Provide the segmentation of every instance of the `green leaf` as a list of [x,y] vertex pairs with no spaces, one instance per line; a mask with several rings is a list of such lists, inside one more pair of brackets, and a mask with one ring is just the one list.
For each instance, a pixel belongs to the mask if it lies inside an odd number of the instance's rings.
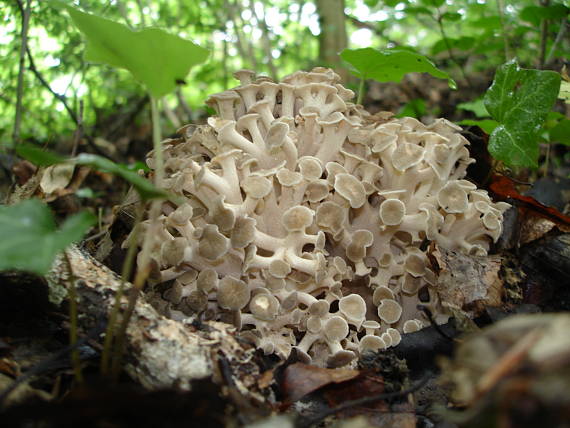
[[158,198],[168,198],[168,193],[165,191],[157,188],[148,180],[140,175],[136,172],[131,170],[127,167],[113,162],[103,157],[92,154],[81,154],[74,158],[70,159],[70,161],[80,165],[86,165],[94,168],[100,171],[111,173],[124,179],[133,185],[143,200],[148,200]]
[[529,6],[522,9],[519,15],[520,19],[531,23],[535,25],[539,25],[541,20],[546,19],[563,19],[569,14],[570,10],[569,8],[561,4],[558,4],[544,7],[540,6]]
[[479,98],[473,101],[461,103],[457,105],[457,108],[463,110],[470,111],[474,113],[476,117],[481,118],[488,117],[490,116],[485,106],[482,98]]
[[140,175],[131,168],[114,162],[101,156],[90,154],[81,154],[74,158],[65,158],[51,152],[46,151],[32,144],[21,144],[16,147],[17,153],[22,157],[37,165],[44,166],[67,162],[82,165],[86,165],[98,170],[114,174],[124,179],[133,185],[143,200],[148,200],[156,198],[168,198],[169,194],[165,191],[157,188],[148,180]]
[[486,93],[484,99],[485,106],[493,118],[500,123],[489,138],[489,151],[492,156],[510,166],[517,167],[537,167],[539,149],[538,145],[540,129],[547,115],[556,100],[559,90],[561,77],[557,72],[521,69],[516,62],[511,61],[498,68],[494,81]]
[[45,150],[34,144],[25,143],[21,143],[16,146],[15,150],[18,155],[23,158],[26,159],[36,165],[41,166],[48,166],[56,164],[65,162],[67,160],[65,158],[55,153]]
[[466,51],[470,49],[475,45],[476,39],[472,37],[465,36],[458,38],[447,38],[447,44],[445,39],[440,39],[432,46],[431,51],[432,54],[435,55],[448,49],[448,44],[452,49],[456,49]]
[[494,130],[499,124],[497,121],[490,119],[477,120],[466,119],[457,123],[461,125],[472,126],[477,126],[483,130],[486,134],[491,134]]
[[441,15],[442,19],[454,22],[459,21],[462,17],[463,16],[459,13],[455,12],[446,12],[442,16]]
[[566,145],[570,145],[570,120],[566,119],[563,119],[549,131],[550,141],[557,143],[560,143]]
[[414,99],[405,104],[401,110],[396,116],[397,118],[404,117],[408,117],[421,118],[426,112],[426,104],[425,100],[418,98],[420,99]]
[[152,96],[159,98],[174,90],[178,82],[183,81],[191,67],[206,60],[209,51],[189,41],[156,28],[146,28],[140,31],[132,31],[125,25],[100,17],[82,12],[70,6],[65,6],[74,23],[86,38],[87,45],[85,53],[86,60],[97,63],[104,63],[112,66],[129,70],[135,78],[143,83]]
[[30,199],[13,206],[0,206],[0,254],[0,271],[12,269],[27,271],[41,275],[45,275],[50,269],[57,254],[63,250],[69,245],[80,240],[96,220],[95,216],[88,212],[82,212],[67,219],[58,231],[50,209],[43,203],[36,199]]
[[365,79],[372,79],[382,82],[400,82],[404,75],[411,72],[426,72],[435,77],[447,79],[449,86],[455,89],[456,85],[455,81],[446,73],[439,69],[426,57],[417,53],[400,49],[384,49],[380,50],[372,48],[363,48],[361,49],[344,49],[340,55],[342,59],[352,65],[353,69],[351,72],[358,77]]
[[438,7],[442,6],[445,2],[445,0],[420,0],[420,4],[421,4],[425,6]]

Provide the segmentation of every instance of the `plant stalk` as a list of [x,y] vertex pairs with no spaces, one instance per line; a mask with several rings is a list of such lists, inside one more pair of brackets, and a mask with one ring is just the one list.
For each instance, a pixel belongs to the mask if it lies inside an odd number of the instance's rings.
[[[139,263],[132,288],[129,294],[127,307],[116,335],[111,365],[111,376],[116,381],[121,369],[121,362],[124,348],[126,333],[130,319],[131,318],[139,295],[149,275],[151,267],[151,254],[154,244],[154,240],[157,235],[158,220],[162,206],[162,200],[154,199],[151,204],[149,212],[149,225],[146,231],[140,255],[138,261]],[[163,155],[162,151],[159,108],[159,102],[155,97],[151,96],[151,110],[153,129],[153,142],[155,165],[154,183],[157,188],[161,188],[164,174]]]
[[19,68],[17,84],[17,90],[15,112],[14,126],[12,138],[12,147],[20,142],[20,133],[22,113],[22,105],[24,86],[25,60],[26,53],[29,23],[31,4],[31,0],[26,0],[25,9],[20,1],[18,1],[22,14],[21,44],[20,49]]
[[76,382],[81,383],[83,382],[83,377],[81,369],[81,362],[79,352],[77,345],[78,337],[78,315],[76,287],[72,264],[66,251],[64,249],[63,253],[67,263],[69,272],[69,282],[68,286],[69,304],[69,315],[70,321],[69,336],[71,351],[71,359],[74,375]]
[[362,78],[360,80],[357,99],[356,105],[362,105],[363,97],[364,99],[365,80],[366,79]]

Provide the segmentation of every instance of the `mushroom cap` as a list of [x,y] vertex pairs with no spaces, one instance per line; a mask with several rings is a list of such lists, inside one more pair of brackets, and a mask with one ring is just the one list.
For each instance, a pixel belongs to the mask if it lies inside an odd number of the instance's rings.
[[286,283],[284,279],[282,278],[277,278],[270,275],[266,277],[265,284],[266,286],[270,291],[277,292],[285,288]]
[[309,316],[306,323],[307,331],[311,333],[316,334],[320,332],[322,328],[322,321],[321,317],[317,316]]
[[307,185],[306,192],[307,198],[309,202],[316,203],[321,201],[326,198],[329,194],[329,187],[327,181],[323,179],[319,179],[311,182]]
[[380,218],[385,225],[390,226],[395,226],[400,224],[404,218],[406,213],[406,209],[405,205],[401,200],[397,199],[387,199],[380,204],[379,211]]
[[468,195],[464,188],[456,180],[446,183],[445,186],[438,192],[437,198],[439,205],[448,213],[462,213],[466,211],[468,206]]
[[388,324],[392,324],[397,322],[400,318],[402,314],[402,306],[396,301],[392,299],[382,299],[378,308],[378,315],[382,321]]
[[324,326],[324,330],[325,336],[327,340],[333,342],[337,342],[343,340],[348,335],[349,329],[347,321],[343,317],[337,316],[333,316],[327,320]]
[[307,227],[311,225],[313,221],[314,212],[310,209],[304,206],[299,205],[290,208],[283,213],[282,219],[282,223],[286,230],[290,232],[299,231],[304,231]]
[[291,171],[285,168],[281,168],[276,174],[277,179],[281,185],[285,186],[290,187],[297,185],[301,183],[303,178],[301,174],[297,172]]
[[382,326],[377,321],[371,320],[367,320],[363,322],[361,327],[365,329],[378,329]]
[[218,284],[218,275],[215,269],[207,268],[199,272],[196,282],[197,289],[207,294],[208,293],[216,288]]
[[217,295],[217,299],[218,305],[224,309],[235,310],[240,310],[246,306],[250,299],[251,292],[248,285],[243,281],[230,276],[226,276],[220,280],[218,284]]
[[178,237],[171,240],[164,241],[161,247],[160,254],[163,264],[169,266],[176,266],[180,264],[184,259],[184,254],[186,249],[189,245],[187,239],[182,237]]
[[275,122],[271,124],[266,136],[266,141],[267,145],[271,148],[278,147],[282,146],[289,131],[289,127],[286,123],[280,122]]
[[376,306],[380,305],[381,301],[385,299],[395,299],[393,291],[389,288],[385,286],[378,286],[374,291],[372,299],[373,299],[373,304]]
[[341,350],[332,355],[327,358],[326,364],[328,368],[336,368],[344,366],[352,362],[356,358],[356,354],[354,352],[347,350]]
[[346,250],[346,254],[349,260],[356,262],[362,260],[366,255],[366,249],[372,245],[374,241],[374,236],[369,230],[363,229],[354,232],[352,239]]
[[408,143],[404,143],[397,146],[393,153],[392,158],[392,163],[395,169],[401,172],[405,171],[411,167],[417,165],[422,161],[425,152],[424,148],[416,144]]
[[229,248],[230,240],[218,231],[218,226],[209,224],[204,227],[198,246],[198,251],[201,256],[209,260],[216,260],[225,255]]
[[316,221],[317,225],[323,228],[330,229],[334,233],[341,229],[346,219],[346,210],[339,205],[331,201],[327,201],[318,205],[316,212]]
[[401,335],[399,331],[394,328],[389,327],[386,331],[387,334],[389,334],[392,340],[391,346],[397,346],[401,341]]
[[338,304],[339,306],[339,311],[345,316],[347,320],[353,324],[355,324],[358,328],[364,320],[366,315],[366,303],[362,296],[358,294],[350,294],[342,298],[341,298]]
[[405,321],[403,325],[403,332],[407,334],[408,333],[410,333],[418,331],[422,328],[422,324],[417,320],[415,319],[412,319]]
[[320,161],[318,158],[310,156],[304,156],[298,160],[298,164],[300,172],[304,179],[309,181],[313,181],[319,179],[323,173],[323,169]]
[[248,246],[254,240],[256,228],[256,219],[249,217],[241,217],[236,219],[236,221],[230,235],[231,244],[233,248],[244,248]]
[[408,254],[405,260],[405,270],[410,274],[415,277],[419,277],[424,275],[426,270],[425,259],[420,254],[413,252],[415,253]]
[[270,321],[276,318],[279,310],[280,305],[278,299],[271,294],[263,293],[259,293],[252,297],[249,303],[249,309],[252,314],[257,318],[266,321]]
[[239,80],[241,85],[246,85],[251,83],[254,78],[256,74],[256,72],[251,70],[245,69],[236,70],[233,74],[234,77]]
[[273,188],[271,181],[264,177],[260,176],[247,176],[241,183],[241,188],[245,191],[247,195],[255,199],[260,199],[266,196],[270,193]]
[[360,347],[360,351],[363,352],[369,351],[374,352],[388,348],[381,337],[373,335],[365,335],[360,341],[359,345]]
[[182,226],[188,223],[192,217],[193,213],[193,209],[191,205],[187,203],[184,203],[176,208],[173,212],[168,215],[168,222],[173,225]]
[[268,270],[271,275],[276,278],[285,278],[291,271],[291,266],[286,262],[282,260],[273,260],[270,264]]
[[309,308],[309,314],[319,317],[323,317],[327,314],[329,313],[330,305],[328,301],[324,300],[317,300],[317,301],[311,304]]
[[335,175],[334,190],[347,200],[352,208],[359,208],[363,206],[366,201],[366,192],[364,186],[357,178],[350,174],[346,173],[340,173]]
[[188,296],[183,299],[184,305],[192,311],[196,312],[200,312],[207,308],[208,300],[207,294],[199,290],[192,290]]

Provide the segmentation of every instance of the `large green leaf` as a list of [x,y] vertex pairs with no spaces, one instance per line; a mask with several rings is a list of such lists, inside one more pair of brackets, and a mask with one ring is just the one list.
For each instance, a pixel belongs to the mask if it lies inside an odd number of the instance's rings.
[[174,90],[177,84],[184,80],[191,67],[206,60],[209,51],[189,41],[156,28],[146,28],[140,31],[134,31],[122,24],[100,17],[82,12],[72,7],[65,5],[66,9],[77,27],[85,36],[87,43],[85,55],[86,60],[97,63],[103,63],[129,70],[135,78],[142,82],[154,97],[159,98]]
[[531,23],[535,25],[540,24],[540,21],[544,19],[553,19],[553,20],[565,18],[569,14],[570,10],[569,8],[561,4],[556,4],[551,6],[528,6],[521,10],[519,17],[523,20]]
[[56,255],[72,243],[79,241],[96,220],[95,216],[88,212],[82,212],[67,219],[58,231],[50,209],[45,204],[36,199],[30,199],[13,206],[0,206],[0,267],[0,271],[12,269],[28,271],[43,275],[47,273],[52,265]]
[[148,200],[158,198],[168,198],[168,193],[163,190],[157,188],[148,180],[140,175],[135,171],[124,165],[115,163],[110,160],[100,156],[91,154],[81,154],[74,158],[66,158],[42,149],[35,145],[31,144],[20,144],[15,148],[18,155],[37,165],[46,166],[66,162],[82,165],[86,165],[98,170],[114,174],[124,179],[133,185],[143,200]]
[[362,48],[360,49],[344,49],[340,55],[342,59],[351,64],[354,69],[350,71],[359,78],[366,79],[372,79],[382,82],[400,82],[405,74],[413,72],[426,72],[435,77],[447,79],[450,87],[455,88],[456,86],[455,81],[446,73],[438,68],[426,57],[417,53],[401,49],[384,49]]
[[485,106],[491,115],[499,124],[492,133],[489,140],[489,151],[492,156],[510,166],[521,167],[537,167],[539,148],[538,143],[540,130],[558,95],[561,79],[558,73],[549,71],[521,69],[516,62],[511,61],[498,68],[494,80],[484,97]]

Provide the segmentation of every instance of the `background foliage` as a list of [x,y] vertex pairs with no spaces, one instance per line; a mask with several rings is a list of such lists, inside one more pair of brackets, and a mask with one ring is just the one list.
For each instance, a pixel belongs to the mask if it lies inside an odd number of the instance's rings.
[[[434,106],[420,97],[404,100],[397,106],[409,115],[420,116],[456,112],[454,119],[489,119],[482,103],[482,95],[489,85],[498,66],[513,58],[524,68],[561,70],[569,46],[568,1],[548,0],[401,0],[242,0],[207,0],[187,1],[163,0],[75,0],[74,5],[88,12],[125,24],[133,29],[155,26],[190,40],[211,51],[209,61],[193,69],[186,82],[165,98],[162,111],[164,131],[167,135],[183,124],[203,118],[207,112],[203,102],[207,95],[233,86],[238,82],[230,75],[238,68],[250,68],[274,77],[281,77],[297,69],[307,69],[317,65],[332,65],[345,78],[349,76],[347,67],[337,55],[343,48],[398,48],[412,50],[431,59],[437,67],[457,81],[459,91],[453,100],[441,100],[452,106]],[[80,121],[88,143],[95,149],[110,154],[137,140],[150,142],[148,98],[143,88],[126,72],[87,63],[83,57],[84,41],[67,16],[48,2],[32,0],[23,98],[24,112],[22,119],[20,140],[47,144],[70,140]],[[12,147],[23,9],[27,0],[4,0],[0,12],[0,146]],[[552,127],[560,125],[561,117],[552,117]],[[565,134],[557,129],[558,140],[563,140]]]

